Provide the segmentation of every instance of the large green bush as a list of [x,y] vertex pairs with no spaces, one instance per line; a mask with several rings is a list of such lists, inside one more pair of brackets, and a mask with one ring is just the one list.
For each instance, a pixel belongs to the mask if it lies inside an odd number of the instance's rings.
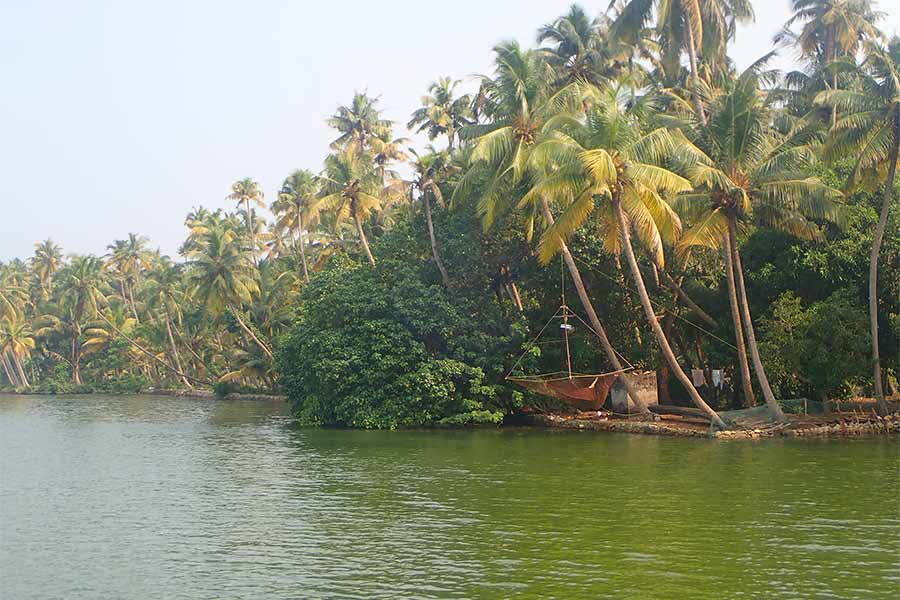
[[483,325],[463,316],[441,287],[423,281],[417,268],[408,262],[381,260],[375,268],[344,263],[331,266],[304,290],[299,317],[293,330],[281,340],[276,355],[281,384],[301,421],[307,424],[381,428],[449,423],[498,422],[504,413],[497,387],[486,383],[484,370],[477,364],[488,357],[497,338],[485,335]]
[[849,396],[853,384],[868,381],[870,366],[869,358],[868,327],[864,302],[849,289],[836,291],[826,299],[804,307],[799,297],[792,292],[785,292],[773,303],[771,314],[760,320],[761,350],[770,382],[781,391],[781,397],[809,396],[822,400]]

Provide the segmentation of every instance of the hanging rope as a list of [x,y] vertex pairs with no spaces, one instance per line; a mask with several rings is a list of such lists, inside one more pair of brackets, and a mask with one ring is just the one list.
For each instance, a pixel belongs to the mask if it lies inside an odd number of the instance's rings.
[[[674,318],[679,320],[725,345],[736,351],[737,347],[708,330],[680,316],[670,307],[651,298],[650,302],[657,307],[665,310],[671,314]],[[629,292],[636,293],[638,292],[629,286],[621,283],[614,278],[601,271],[578,257],[572,257],[589,270],[603,277]]]
[[535,336],[524,346],[524,350],[519,356],[505,377],[508,379],[513,371],[518,367],[524,357],[531,349],[535,344],[535,343],[541,336],[553,320],[557,318],[562,307],[561,306],[545,324],[536,336]]
[[570,379],[572,378],[571,356],[570,349],[569,334],[570,326],[568,322],[568,316],[569,310],[567,306],[565,292],[565,281],[563,259],[561,254],[560,259],[561,298],[563,314],[563,321],[562,328],[564,333],[566,356],[568,374]]

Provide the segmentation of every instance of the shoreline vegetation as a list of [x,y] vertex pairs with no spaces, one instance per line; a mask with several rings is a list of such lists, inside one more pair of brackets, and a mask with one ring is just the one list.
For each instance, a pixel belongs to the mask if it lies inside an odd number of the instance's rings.
[[[876,28],[881,16],[868,0],[791,0],[794,14],[759,61],[740,71],[726,54],[737,24],[753,20],[750,2],[661,3],[630,0],[594,18],[578,7],[539,28],[534,48],[503,41],[493,48],[495,71],[466,82],[441,77],[430,86],[405,127],[433,143],[416,149],[380,111],[377,97],[359,92],[327,120],[335,134],[321,171],[296,170],[269,196],[251,176],[236,181],[219,208],[194,207],[185,219],[186,235],[175,260],[151,249],[149,240],[134,232],[109,244],[105,255],[68,255],[49,239],[37,244],[33,256],[0,264],[0,390],[42,393],[135,393],[149,388],[219,396],[285,397],[302,424],[370,428],[496,424],[524,419],[547,426],[695,435],[713,427],[718,438],[895,432],[900,338],[900,226],[895,175],[900,147],[900,43]],[[683,415],[657,416],[628,377],[621,378],[635,414],[587,417],[556,398],[516,389],[508,378],[628,372],[656,372],[658,402],[700,421],[687,428]],[[859,397],[873,398],[871,409],[815,415],[792,413],[790,398],[826,405]],[[801,57],[792,71],[778,72],[768,66],[775,52]],[[765,425],[743,426],[733,417],[739,409],[765,415]]]
[[[818,416],[804,415],[790,423],[722,430],[713,430],[708,422],[689,418],[669,417],[655,421],[628,417],[611,418],[591,413],[576,412],[562,414],[526,412],[519,413],[503,424],[509,427],[524,427],[679,437],[720,439],[725,440],[778,438],[830,438],[871,437],[900,435],[900,412],[881,416],[874,409],[874,402],[839,403],[834,411]],[[122,395],[140,395],[211,400],[264,402],[289,402],[289,397],[281,395],[230,392],[222,396],[210,390],[188,389],[147,389],[136,392],[117,392]],[[15,392],[0,391],[0,394],[31,395],[47,395],[37,391],[21,391]],[[84,395],[73,392],[62,395]]]

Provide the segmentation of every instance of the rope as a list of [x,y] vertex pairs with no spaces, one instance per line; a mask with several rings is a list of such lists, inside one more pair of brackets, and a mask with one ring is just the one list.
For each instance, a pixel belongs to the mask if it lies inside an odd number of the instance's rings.
[[[650,302],[654,305],[667,311],[675,318],[685,323],[736,351],[737,347],[708,330],[680,316],[669,306],[650,298]],[[621,283],[614,278],[601,271],[578,257],[573,256],[574,259],[579,262],[589,270],[600,275],[629,292],[635,293],[636,290],[625,284]]]
[[[598,337],[600,337],[598,333],[585,321],[578,314],[573,312],[573,314],[584,326]],[[614,348],[612,348],[614,353],[623,361],[627,364],[629,368],[628,370],[634,369],[634,365],[623,355]]]
[[561,289],[561,297],[563,312],[563,324],[562,328],[564,333],[567,367],[570,380],[572,376],[571,356],[570,352],[569,333],[568,314],[569,310],[567,306],[565,294],[565,281],[562,255],[560,255],[560,267]]
[[[532,376],[514,377],[507,376],[505,380],[512,381],[532,382],[536,383],[562,381],[574,379],[595,378],[603,377],[620,374],[628,371],[631,369],[619,369],[621,370],[612,371],[604,373],[588,374],[575,373],[570,376],[564,371]],[[556,375],[562,375],[558,377],[552,377]]]
[[523,351],[518,358],[507,374],[505,378],[508,379],[510,375],[519,365],[524,357],[533,346],[537,339],[539,339],[549,325],[559,314],[562,308],[561,306],[545,324],[535,337],[533,337],[525,346]]

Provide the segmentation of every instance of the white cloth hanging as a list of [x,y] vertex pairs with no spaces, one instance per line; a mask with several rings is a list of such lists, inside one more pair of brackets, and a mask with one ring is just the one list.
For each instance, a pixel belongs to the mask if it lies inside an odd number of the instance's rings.
[[692,371],[692,378],[694,386],[701,386],[706,385],[705,377],[703,369],[694,368]]

